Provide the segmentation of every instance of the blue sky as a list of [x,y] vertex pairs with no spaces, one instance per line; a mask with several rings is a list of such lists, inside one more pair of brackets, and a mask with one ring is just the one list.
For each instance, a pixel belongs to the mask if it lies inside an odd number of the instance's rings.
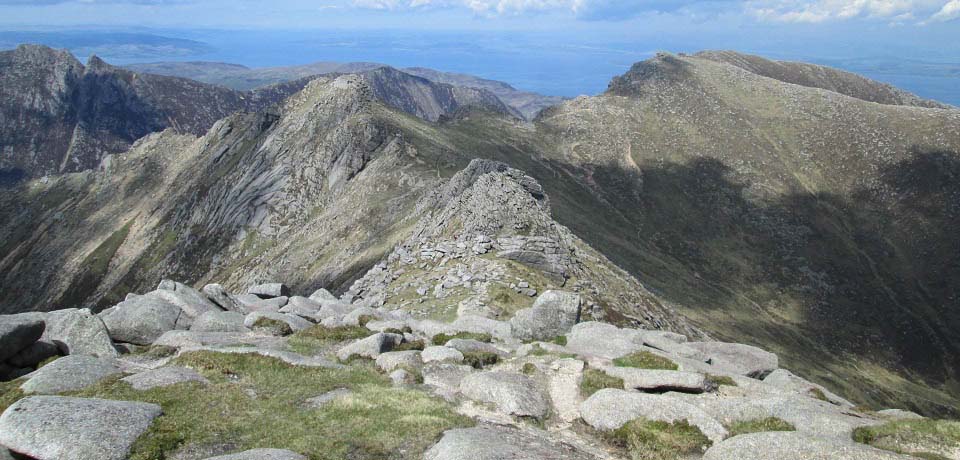
[[579,29],[589,29],[601,23],[620,29],[650,21],[681,20],[693,25],[722,21],[728,24],[751,23],[783,24],[864,23],[882,23],[894,27],[928,27],[957,19],[960,15],[960,0],[580,0],[209,0],[0,0],[0,26],[46,26],[110,25],[122,26],[267,28],[360,27],[410,27],[487,29],[519,27],[545,29],[574,26]]
[[[23,41],[35,41],[73,50],[81,59],[94,52],[115,63],[169,60],[205,60],[231,62],[255,67],[299,64],[321,60],[381,62],[397,66],[424,66],[500,79],[526,89],[561,95],[592,94],[603,90],[610,78],[659,50],[693,52],[704,49],[733,49],[779,59],[801,60],[840,67],[900,86],[925,96],[960,105],[960,0],[0,0],[0,44],[8,47]],[[202,45],[196,48],[151,39],[150,45],[117,43],[114,35],[101,47],[96,42],[105,36],[62,35],[104,30],[193,40]],[[11,34],[15,31],[51,32],[60,36]]]

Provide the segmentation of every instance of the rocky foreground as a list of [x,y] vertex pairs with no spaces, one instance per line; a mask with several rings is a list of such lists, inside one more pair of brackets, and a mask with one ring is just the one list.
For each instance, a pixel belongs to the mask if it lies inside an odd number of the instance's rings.
[[[684,335],[667,331],[624,328],[584,319],[584,297],[576,291],[550,290],[537,294],[533,304],[504,321],[463,314],[451,322],[415,318],[408,311],[387,309],[349,293],[337,298],[322,288],[304,298],[278,282],[253,286],[238,296],[213,283],[198,290],[177,282],[163,281],[156,291],[135,295],[98,314],[78,309],[0,316],[0,357],[4,379],[0,421],[0,444],[17,454],[39,459],[205,458],[230,459],[379,458],[470,459],[614,458],[793,459],[893,459],[910,457],[856,442],[868,440],[871,427],[923,420],[919,415],[900,410],[867,411],[780,367],[777,356],[750,345],[690,340]],[[309,424],[336,415],[336,427],[300,436],[292,429],[278,436],[272,430],[290,420]],[[293,390],[296,394],[269,413],[258,414],[255,425],[233,424],[264,403]],[[903,452],[921,451],[958,459],[956,446],[929,444],[896,446]],[[341,439],[344,423],[363,427]],[[214,402],[213,394],[234,395],[232,403]],[[311,443],[318,437],[332,442],[328,445]]]

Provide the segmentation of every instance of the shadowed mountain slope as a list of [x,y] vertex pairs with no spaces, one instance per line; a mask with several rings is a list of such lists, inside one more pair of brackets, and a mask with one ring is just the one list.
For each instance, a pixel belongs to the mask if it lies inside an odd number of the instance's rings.
[[[489,237],[543,237],[538,252],[572,249],[579,263],[553,283],[581,282],[609,322],[656,324],[657,313],[674,308],[715,338],[758,344],[778,353],[787,365],[861,403],[907,407],[926,413],[955,414],[957,395],[959,241],[955,233],[960,166],[960,111],[873,103],[825,89],[785,83],[725,63],[698,57],[659,55],[614,80],[604,95],[578,98],[543,112],[532,125],[486,110],[431,123],[380,103],[367,77],[319,78],[274,111],[230,116],[199,139],[169,131],[147,137],[103,171],[70,174],[47,181],[30,181],[1,198],[0,303],[6,312],[77,305],[109,306],[127,292],[150,290],[164,276],[201,284],[214,280],[234,289],[256,282],[282,278],[301,292],[321,286],[362,295],[371,278],[434,276],[430,266],[397,275],[392,254],[402,248],[435,250],[438,243],[457,244],[457,234],[488,230],[484,215],[510,232]],[[512,199],[489,187],[479,200],[442,192],[448,180],[479,158],[501,161],[535,179],[550,201],[526,206],[549,207],[560,237],[535,214],[517,223],[488,213],[477,203]],[[405,302],[402,292],[380,290],[370,297]],[[542,258],[525,256],[517,270],[528,271]]]

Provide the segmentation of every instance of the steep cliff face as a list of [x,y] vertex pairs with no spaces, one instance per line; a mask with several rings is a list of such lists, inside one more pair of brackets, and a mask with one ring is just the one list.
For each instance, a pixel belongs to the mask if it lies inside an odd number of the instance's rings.
[[97,167],[104,155],[123,152],[136,140],[150,133],[172,128],[180,132],[201,135],[216,121],[238,110],[255,111],[275,103],[302,88],[305,80],[250,93],[244,93],[180,78],[141,74],[111,66],[95,56],[84,66],[67,52],[34,45],[23,45],[14,50],[0,53],[0,75],[3,118],[0,122],[0,168],[10,174],[33,177],[56,173],[80,171]]

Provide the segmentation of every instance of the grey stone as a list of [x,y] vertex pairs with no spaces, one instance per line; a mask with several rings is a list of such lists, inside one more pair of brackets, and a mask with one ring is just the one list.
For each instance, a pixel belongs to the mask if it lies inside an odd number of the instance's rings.
[[501,340],[509,340],[512,336],[510,322],[500,321],[475,315],[466,314],[458,317],[454,322],[450,324],[450,332],[455,333],[459,332],[486,333]]
[[474,372],[474,368],[470,366],[448,363],[441,363],[436,362],[425,365],[421,370],[424,384],[433,387],[436,393],[446,398],[452,398],[459,390],[461,382],[465,376],[469,375]]
[[391,350],[402,342],[402,336],[397,334],[385,333],[376,333],[366,338],[358,340],[344,347],[337,351],[337,356],[339,360],[344,361],[356,356],[366,358],[375,359],[381,354]]
[[347,325],[355,326],[360,325],[362,317],[368,317],[379,320],[384,318],[384,313],[372,307],[362,307],[356,308],[344,315],[342,322]]
[[272,312],[276,312],[288,303],[288,297],[283,296],[269,299],[263,299],[252,294],[245,294],[234,297],[237,301],[247,313],[257,311]]
[[665,396],[638,393],[614,389],[602,389],[591,396],[580,405],[582,419],[593,428],[604,431],[616,430],[628,422],[641,417],[654,421],[672,422],[685,419],[692,425],[697,426],[712,442],[719,442],[726,437],[727,431],[719,422],[698,407],[677,399]]
[[222,309],[246,314],[247,311],[234,295],[225,290],[220,284],[207,284],[202,289],[203,294],[212,302],[217,305]]
[[538,460],[553,459],[576,460],[593,460],[597,458],[569,444],[547,438],[545,432],[501,426],[482,425],[477,427],[445,431],[440,441],[428,450],[424,455],[424,460]]
[[732,372],[757,378],[762,378],[779,367],[778,357],[774,354],[753,346],[735,343],[711,342],[687,342],[688,346],[701,352],[709,361],[712,365],[727,369]]
[[389,373],[395,369],[402,367],[413,369],[418,369],[424,365],[421,359],[421,352],[416,350],[404,350],[406,351],[388,352],[380,354],[376,359],[376,366],[380,371]]
[[366,323],[364,327],[375,332],[384,332],[390,330],[396,330],[403,331],[408,328],[408,327],[405,321],[397,320],[373,320]]
[[32,319],[17,315],[5,315],[0,317],[0,362],[4,361],[30,346],[41,338],[43,334],[45,326],[44,321],[37,319]]
[[570,332],[566,335],[567,341],[566,347],[576,353],[588,356],[593,356],[611,359],[620,357],[638,351],[643,348],[643,336],[640,331],[631,329],[622,329],[610,324],[597,322],[581,322],[572,327]]
[[140,345],[148,345],[158,338],[165,332],[175,329],[182,312],[180,308],[167,301],[157,297],[141,296],[120,302],[109,314],[102,316],[103,323],[106,327],[110,337],[113,341],[132,343]]
[[510,321],[512,335],[516,338],[522,340],[549,340],[557,336],[566,334],[580,320],[581,306],[582,301],[579,294],[564,291],[550,290],[539,295],[531,308],[519,310]]
[[823,386],[813,383],[793,374],[789,371],[784,369],[777,369],[772,372],[763,379],[764,383],[792,392],[809,396],[817,391],[824,396],[830,402],[837,405],[849,408],[854,407],[854,404],[831,392]]
[[7,360],[10,365],[21,368],[34,367],[39,363],[51,357],[56,356],[60,353],[59,347],[53,343],[41,340],[34,343]]
[[200,332],[247,332],[250,330],[244,325],[245,317],[243,314],[233,311],[210,311],[203,314],[196,318],[190,328],[191,331]]
[[7,381],[14,380],[26,375],[30,374],[33,370],[32,368],[20,368],[11,366],[5,363],[0,363],[0,381]]
[[178,348],[201,347],[254,346],[263,347],[279,347],[283,339],[279,337],[268,336],[246,332],[214,332],[178,331],[168,331],[155,341],[154,345]]
[[464,358],[463,353],[456,349],[444,346],[431,346],[424,349],[421,354],[421,358],[424,363],[433,362],[441,362],[446,361],[456,363],[462,362]]
[[222,311],[222,309],[209,300],[205,295],[193,288],[182,283],[172,281],[173,289],[158,289],[144,295],[151,296],[163,299],[177,306],[190,318],[195,318],[209,311]]
[[294,296],[288,299],[288,303],[278,311],[281,313],[291,314],[310,319],[314,318],[321,308],[323,306],[318,302],[314,301],[305,297]]
[[398,386],[407,385],[411,385],[416,383],[416,376],[404,369],[396,369],[389,373],[389,377],[394,385]]
[[126,458],[132,445],[141,434],[148,429],[154,419],[161,414],[160,406],[146,403],[52,396],[35,396],[22,399],[12,405],[0,417],[0,443],[16,452],[41,460],[122,460]]
[[702,460],[891,460],[900,459],[905,460],[914,458],[843,440],[825,439],[798,432],[762,432],[735,436],[708,449],[704,455]]
[[309,299],[317,302],[324,301],[338,301],[337,297],[324,288],[320,288],[313,292],[309,297]]
[[352,390],[344,388],[339,388],[306,400],[305,405],[312,408],[319,408],[339,398],[348,396],[354,393]]
[[259,449],[254,449],[232,454],[214,457],[210,457],[204,460],[307,460],[307,457],[301,455],[289,450],[281,449],[261,448]]
[[263,318],[282,322],[288,325],[293,332],[309,328],[314,324],[298,316],[281,313],[266,312],[254,311],[246,316],[243,325],[249,329],[258,330],[257,322]]
[[136,390],[147,390],[153,388],[172,385],[183,382],[192,381],[200,382],[205,385],[210,382],[195,370],[183,367],[169,366],[145,371],[140,373],[125,377],[121,380],[129,384]]
[[247,293],[255,295],[262,298],[289,297],[290,293],[289,288],[285,285],[281,283],[265,283],[263,284],[256,285],[249,287]]
[[19,387],[25,394],[55,394],[67,391],[78,390],[96,383],[105,378],[122,372],[116,360],[111,358],[100,358],[84,355],[70,355],[58,359],[48,364],[29,375],[29,379]]
[[533,380],[523,374],[500,372],[482,372],[465,376],[460,384],[460,391],[466,397],[477,401],[494,404],[498,411],[508,415],[521,416],[528,416],[540,418],[546,415],[549,407],[547,399]]
[[472,339],[451,339],[446,342],[445,346],[451,348],[458,350],[462,353],[475,352],[485,352],[494,353],[502,356],[507,353],[491,344]]
[[46,329],[41,340],[52,342],[58,346],[62,354],[83,354],[102,357],[115,357],[119,354],[114,346],[107,328],[101,318],[91,313],[90,309],[66,309],[45,313]]
[[900,409],[886,409],[877,411],[877,415],[878,414],[886,418],[898,420],[923,419],[924,417],[914,412]]
[[602,369],[606,374],[623,379],[624,383],[624,389],[632,389],[647,392],[654,392],[661,393],[671,391],[690,393],[702,393],[708,390],[708,385],[705,375],[699,373],[668,370],[640,369],[636,368],[609,366]]
[[878,421],[845,413],[842,409],[832,404],[807,397],[795,395],[780,396],[691,399],[687,401],[697,405],[718,420],[725,423],[775,417],[790,423],[799,431],[817,436],[849,440],[855,428],[881,423]]

